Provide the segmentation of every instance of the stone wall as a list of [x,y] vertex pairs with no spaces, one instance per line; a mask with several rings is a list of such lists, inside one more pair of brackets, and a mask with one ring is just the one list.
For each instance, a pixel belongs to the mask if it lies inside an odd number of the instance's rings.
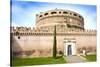
[[[46,33],[40,33],[38,34],[39,33],[35,34],[29,35],[31,34],[25,35],[21,34],[19,35],[13,34],[12,44],[13,46],[12,45],[13,52],[15,55],[25,57],[35,57],[44,56],[42,57],[48,56],[52,56],[53,40],[53,34],[51,33],[52,34]],[[64,45],[65,43],[64,42],[65,38],[75,38],[76,42],[76,44],[77,54],[78,54],[82,53],[82,49],[86,49],[87,51],[87,52],[91,53],[89,52],[96,52],[96,32],[86,33],[88,32],[82,32],[84,33],[80,32],[79,33],[77,32],[78,33],[72,32],[68,32],[70,33],[57,33],[57,49],[58,53],[60,52],[64,52],[64,48],[65,50]]]

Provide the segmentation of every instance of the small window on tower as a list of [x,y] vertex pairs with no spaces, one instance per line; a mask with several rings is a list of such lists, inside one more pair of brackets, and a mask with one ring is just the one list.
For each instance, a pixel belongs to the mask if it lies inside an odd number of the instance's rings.
[[42,15],[38,16],[41,17],[42,17]]
[[82,18],[80,15],[79,18]]
[[72,13],[69,14],[72,15]]
[[61,14],[61,12],[58,13]]
[[68,14],[68,12],[63,12],[64,14]]
[[77,16],[77,14],[72,14],[75,16]]
[[51,12],[51,14],[56,14],[56,12]]
[[20,36],[18,36],[18,39],[20,39]]
[[46,15],[48,15],[48,13],[43,14]]

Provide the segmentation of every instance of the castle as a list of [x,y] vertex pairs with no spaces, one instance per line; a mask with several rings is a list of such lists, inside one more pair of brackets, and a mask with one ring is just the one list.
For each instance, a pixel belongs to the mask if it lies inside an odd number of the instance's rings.
[[52,56],[53,48],[54,26],[56,26],[56,30],[57,34],[56,33],[57,39],[57,55],[60,55],[62,52],[65,56],[70,55],[80,55],[82,54],[82,50],[86,50],[87,54],[92,54],[96,53],[96,30],[86,30],[84,27],[84,18],[79,14],[73,11],[60,9],[53,9],[55,10],[51,10],[44,12],[40,12],[40,14],[36,14],[36,27],[33,28],[33,29],[30,27],[26,28],[28,27],[11,27],[11,41],[12,55],[22,57],[45,57]]

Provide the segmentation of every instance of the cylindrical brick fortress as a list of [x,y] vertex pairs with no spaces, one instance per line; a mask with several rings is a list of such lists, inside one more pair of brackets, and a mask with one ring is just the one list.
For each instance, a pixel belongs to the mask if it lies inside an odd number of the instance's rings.
[[40,12],[40,14],[37,14],[36,17],[36,27],[42,29],[43,28],[54,27],[54,25],[63,27],[64,26],[71,28],[85,29],[84,28],[84,18],[79,14],[75,12],[69,10],[57,9],[53,9],[55,10],[51,10],[44,12]]

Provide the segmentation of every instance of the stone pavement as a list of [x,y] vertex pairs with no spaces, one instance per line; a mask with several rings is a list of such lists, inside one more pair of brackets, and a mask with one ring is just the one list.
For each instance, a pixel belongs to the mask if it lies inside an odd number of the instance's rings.
[[77,63],[86,62],[86,60],[85,60],[79,56],[75,56],[69,55],[71,56],[67,56],[66,59],[68,63]]

